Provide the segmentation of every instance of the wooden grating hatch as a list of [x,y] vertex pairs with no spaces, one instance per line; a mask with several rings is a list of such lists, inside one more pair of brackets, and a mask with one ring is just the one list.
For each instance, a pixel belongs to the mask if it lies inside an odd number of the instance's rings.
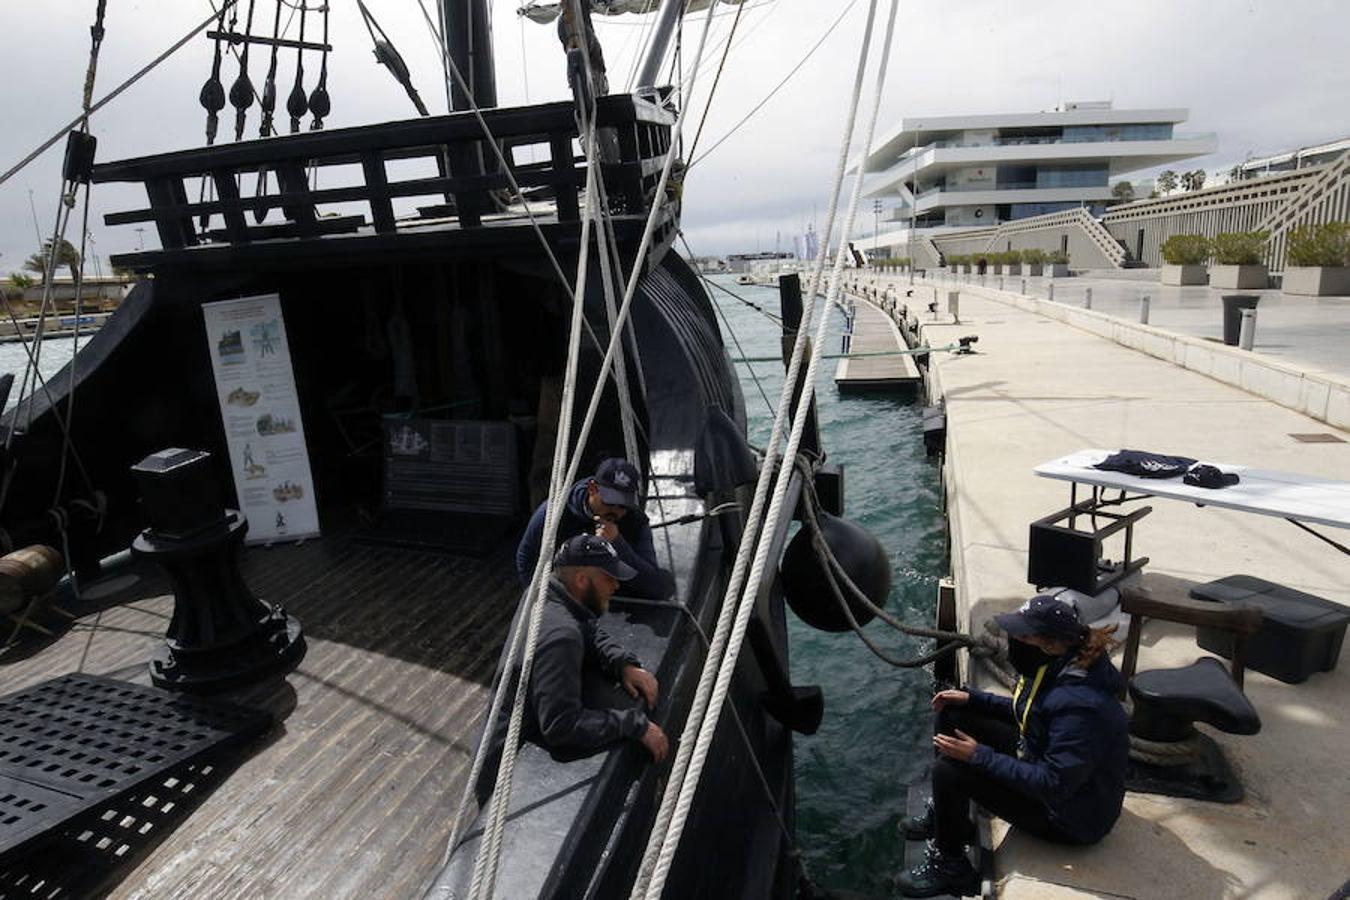
[[60,832],[86,812],[159,779],[171,770],[259,734],[270,726],[271,715],[232,704],[179,695],[157,689],[86,674],[69,674],[0,698],[0,863],[8,863]]

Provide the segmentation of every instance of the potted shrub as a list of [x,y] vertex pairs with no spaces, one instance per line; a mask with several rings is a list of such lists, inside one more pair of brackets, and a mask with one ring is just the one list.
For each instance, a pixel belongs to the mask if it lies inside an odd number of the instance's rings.
[[946,254],[945,257],[948,271],[952,274],[957,274],[959,263],[959,256],[954,254]]
[[974,265],[974,257],[971,255],[962,255],[960,258],[961,262],[960,263],[961,271],[967,274],[971,273]]
[[1240,289],[1260,289],[1268,286],[1268,272],[1263,260],[1265,255],[1268,232],[1237,232],[1219,234],[1210,242],[1215,261],[1210,270],[1210,286],[1219,288]]
[[1176,286],[1205,284],[1207,280],[1205,264],[1210,255],[1210,241],[1202,235],[1188,234],[1178,234],[1170,236],[1160,247],[1165,264],[1162,269],[1160,280],[1162,284]]
[[1350,222],[1335,222],[1315,226],[1307,225],[1293,229],[1290,233],[1283,279],[1283,293],[1313,296],[1350,295]]
[[999,257],[1002,263],[1001,268],[1002,274],[1015,276],[1021,274],[1021,256],[1020,251],[1010,250],[999,253]]
[[1042,274],[1044,263],[1046,259],[1046,253],[1042,250],[1033,248],[1020,251],[1020,257],[1021,261],[1024,265],[1024,273],[1033,276],[1038,276]]
[[1069,274],[1068,267],[1069,257],[1067,253],[1061,250],[1051,251],[1047,256],[1044,271],[1045,275],[1049,277],[1064,277]]

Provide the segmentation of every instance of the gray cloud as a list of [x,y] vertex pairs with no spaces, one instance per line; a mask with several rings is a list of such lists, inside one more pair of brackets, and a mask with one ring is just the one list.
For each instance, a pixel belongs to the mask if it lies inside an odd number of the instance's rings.
[[[1219,168],[1235,160],[1350,134],[1350,62],[1342,46],[1350,27],[1350,5],[1338,0],[1142,0],[1124,5],[1045,0],[1032,4],[1007,0],[915,0],[903,3],[880,130],[904,116],[1049,109],[1065,99],[1111,99],[1120,107],[1185,106],[1192,111],[1186,130],[1218,132],[1219,152],[1189,165]],[[822,223],[865,10],[865,0],[764,110],[690,172],[685,189],[684,225],[696,253],[727,252],[771,246],[777,233],[787,246],[813,212]],[[7,35],[7,78],[0,82],[0,104],[6,125],[0,140],[0,170],[19,158],[75,113],[87,55],[90,3],[57,0],[44,4],[0,3],[0,33]],[[752,0],[743,17],[700,143],[708,148],[778,83],[837,16],[843,0]],[[204,116],[195,97],[210,68],[210,43],[201,37],[94,119],[101,161],[173,150],[201,144]],[[375,66],[354,4],[334,1],[330,127],[409,117],[414,113],[398,85]],[[124,2],[110,4],[98,93],[106,91],[206,16],[206,2]],[[494,21],[501,102],[536,102],[566,97],[562,57],[552,27],[518,23],[510,0],[501,0]],[[61,154],[58,147],[0,190],[0,272],[16,269],[37,243],[28,203],[31,189],[44,232],[51,229]],[[371,6],[404,54],[429,105],[444,110],[437,55],[414,0],[388,0]],[[130,228],[103,228],[102,213],[144,202],[133,188],[96,188],[91,221],[97,255],[134,249],[139,236]],[[642,20],[628,17],[599,25],[613,83],[623,86],[644,36]],[[709,58],[693,99],[700,113],[711,83],[715,60]],[[689,17],[684,49],[687,61],[701,16]],[[713,47],[726,35],[733,17],[717,18]],[[294,61],[283,57],[280,80],[288,87]],[[256,58],[252,69],[259,82],[264,66]],[[227,85],[236,66],[225,63]]]

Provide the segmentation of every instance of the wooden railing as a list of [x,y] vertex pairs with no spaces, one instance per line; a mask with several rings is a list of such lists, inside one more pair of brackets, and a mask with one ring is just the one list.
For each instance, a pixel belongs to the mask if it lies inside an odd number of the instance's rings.
[[[95,182],[142,182],[150,207],[105,215],[106,225],[153,223],[164,251],[186,250],[205,243],[238,245],[275,238],[307,238],[370,227],[377,235],[395,234],[402,224],[434,221],[467,230],[479,228],[494,217],[520,218],[507,207],[509,182],[477,118],[471,112],[286,136],[102,164],[94,167]],[[579,220],[578,194],[585,181],[584,161],[577,155],[575,114],[569,102],[486,110],[482,114],[516,181],[535,204],[550,201],[546,214],[563,223]],[[644,215],[651,206],[675,115],[659,104],[629,94],[600,98],[596,119],[602,130],[602,169],[611,213]],[[399,219],[394,205],[422,199],[428,203]],[[392,169],[421,170],[402,179]],[[338,216],[322,207],[338,207]]]

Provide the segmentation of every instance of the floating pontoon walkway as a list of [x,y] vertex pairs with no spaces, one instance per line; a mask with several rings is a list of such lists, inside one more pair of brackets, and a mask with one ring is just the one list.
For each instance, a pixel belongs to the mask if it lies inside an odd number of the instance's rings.
[[[920,383],[920,374],[912,357],[908,355],[873,355],[839,359],[834,377],[838,389],[843,392],[915,390]],[[884,312],[865,299],[859,297],[856,301],[849,354],[881,353],[907,349],[897,326]]]

